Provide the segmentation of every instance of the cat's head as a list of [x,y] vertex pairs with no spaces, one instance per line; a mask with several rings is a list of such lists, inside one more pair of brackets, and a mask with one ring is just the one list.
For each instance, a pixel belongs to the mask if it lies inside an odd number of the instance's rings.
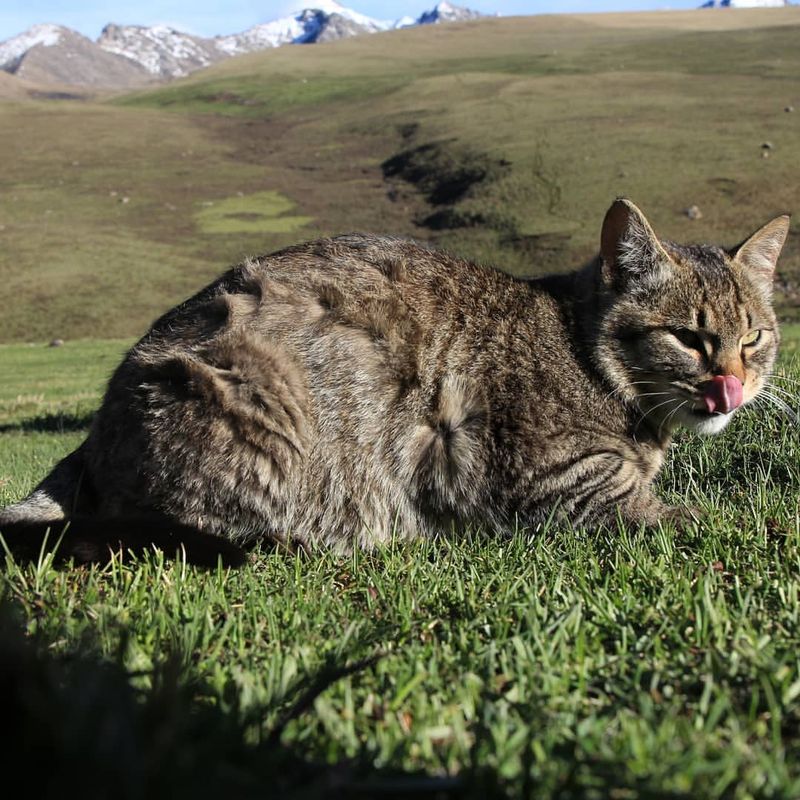
[[780,336],[771,300],[774,269],[789,229],[789,216],[776,217],[731,251],[712,246],[683,246],[658,239],[639,208],[623,198],[611,205],[603,224],[597,280],[600,314],[594,355],[618,394],[637,404],[649,425],[665,436],[678,424],[703,433],[721,432],[738,408],[753,400],[764,387],[773,368]]

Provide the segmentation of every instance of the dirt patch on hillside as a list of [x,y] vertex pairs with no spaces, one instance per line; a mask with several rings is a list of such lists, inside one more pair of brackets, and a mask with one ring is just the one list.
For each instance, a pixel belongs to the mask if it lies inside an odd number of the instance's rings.
[[[461,206],[462,201],[476,198],[481,191],[507,174],[511,165],[508,161],[464,145],[453,139],[423,143],[403,150],[382,162],[383,178],[390,183],[390,196],[397,193],[397,180],[410,184],[424,197],[428,207],[433,206],[434,211],[424,210],[417,215],[415,222],[418,226],[434,231],[481,227],[494,228],[502,227],[492,214]],[[399,132],[406,142],[414,138],[418,126],[406,126]]]
[[494,182],[505,173],[510,165],[506,160],[495,158],[485,153],[461,145],[454,139],[426,143],[403,151],[387,159],[382,165],[384,178],[399,178],[414,185],[423,193],[430,204],[435,205],[454,204],[466,197],[478,185]]

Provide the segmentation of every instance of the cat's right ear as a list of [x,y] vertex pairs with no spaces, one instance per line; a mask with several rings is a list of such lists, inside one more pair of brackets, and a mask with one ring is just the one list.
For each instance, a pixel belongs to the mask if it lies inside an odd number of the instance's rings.
[[601,235],[602,276],[605,283],[610,286],[624,287],[632,280],[648,279],[652,281],[659,278],[670,260],[644,215],[633,203],[624,198],[618,198],[610,207],[604,219]]
[[777,261],[789,233],[790,219],[789,215],[782,215],[772,220],[758,230],[730,252],[731,256],[738,262],[743,265],[756,280],[767,289],[771,290]]

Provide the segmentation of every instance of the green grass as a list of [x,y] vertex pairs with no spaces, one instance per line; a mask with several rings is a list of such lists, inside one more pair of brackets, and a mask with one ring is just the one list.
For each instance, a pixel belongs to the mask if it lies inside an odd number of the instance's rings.
[[195,218],[202,233],[286,233],[295,231],[312,221],[310,217],[287,215],[296,205],[275,191],[266,191],[250,195],[241,195],[216,201],[205,201],[202,209],[196,212]]
[[[55,754],[37,766],[37,780],[52,780],[61,795],[77,789],[101,797],[109,785],[124,786],[125,796],[263,796],[264,790],[295,797],[395,796],[585,798],[789,798],[800,792],[800,428],[767,409],[746,410],[719,438],[679,437],[659,484],[663,497],[700,507],[703,520],[689,532],[606,529],[590,535],[550,526],[499,540],[463,530],[447,541],[396,544],[348,558],[263,551],[239,571],[204,571],[156,554],[105,568],[54,569],[47,559],[25,567],[8,562],[0,578],[7,724],[25,723],[6,751],[9,781],[33,750]],[[88,419],[62,431],[42,423],[56,408],[63,417],[92,405],[124,342],[84,342],[61,348],[0,347],[4,403],[36,395],[37,407],[5,406],[7,423],[0,432],[0,504],[20,496],[82,438]],[[786,326],[781,384],[797,398],[799,327]]]
[[86,340],[65,343],[61,346],[46,346],[41,343],[22,345],[0,345],[0,362],[3,368],[4,379],[0,386],[0,425],[17,421],[24,416],[38,416],[66,409],[71,410],[85,400],[96,406],[109,377],[132,341]]
[[108,379],[125,351],[133,343],[127,340],[86,341],[66,342],[62,347],[49,347],[41,343],[24,345],[0,345],[0,372],[4,377],[0,387],[0,506],[28,492],[57,459],[76,447],[85,436],[91,416],[99,404]]
[[273,114],[301,107],[368,99],[394,90],[406,84],[407,79],[397,76],[382,76],[377,80],[366,80],[360,75],[315,76],[311,79],[287,74],[276,74],[268,82],[251,77],[218,78],[198,85],[186,82],[153,91],[134,94],[114,101],[119,105],[137,107],[156,107],[183,112],[190,111],[212,111],[236,115],[258,116],[265,113]]

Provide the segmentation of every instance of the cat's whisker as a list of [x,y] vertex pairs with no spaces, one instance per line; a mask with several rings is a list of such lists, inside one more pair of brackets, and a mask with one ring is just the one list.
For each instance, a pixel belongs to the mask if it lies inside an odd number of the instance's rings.
[[774,412],[774,408],[777,408],[779,416],[787,420],[793,425],[797,425],[800,420],[795,413],[780,406],[775,406],[774,398],[764,397],[761,402],[757,403],[758,407],[764,409],[764,411],[768,413],[772,411]]
[[791,408],[784,398],[774,392],[775,387],[770,387],[762,390],[761,395],[776,404],[779,404],[786,409],[791,410]]
[[770,387],[777,389],[788,394],[793,394],[797,391],[793,389],[779,385],[778,383],[772,382],[772,380],[767,380],[764,385]]
[[778,404],[777,398],[770,398],[775,405],[782,410],[785,417],[791,422],[796,425],[800,422],[800,416],[790,407],[784,403]]
[[762,413],[766,410],[769,411],[769,404],[767,403],[759,397],[759,398],[754,399],[748,407],[745,407],[745,412],[748,408],[757,409]]
[[658,409],[667,404],[676,400],[675,396],[670,396],[667,400],[660,403],[647,410],[641,417],[637,423],[636,427],[634,429],[634,436],[638,430],[640,425],[644,422],[647,417]]
[[764,377],[770,380],[775,379],[780,380],[800,386],[800,380],[794,379],[782,374],[778,373],[767,373]]
[[765,389],[773,392],[777,392],[784,397],[788,398],[788,401],[796,401],[800,404],[800,395],[789,391],[773,384],[766,384]]
[[777,393],[776,396],[783,398],[788,405],[796,402],[800,407],[800,396],[792,392],[787,392],[786,390],[772,384],[767,384],[762,390],[762,392]]
[[[636,393],[635,397],[637,398],[659,396],[664,396],[672,393],[665,391],[660,392],[652,392]],[[623,391],[628,386],[623,386],[615,390],[604,397],[605,401],[618,392]]]
[[764,399],[777,408],[796,425],[800,419],[797,414],[787,403],[777,396],[772,394],[766,390],[763,389],[758,399]]
[[781,381],[786,381],[786,383],[795,383],[800,385],[800,379],[794,378],[789,377],[785,372],[765,372],[763,376],[769,380],[775,379]]
[[666,426],[669,431],[668,423],[680,409],[684,406],[689,403],[689,400],[683,400],[664,418],[659,426],[658,431],[658,435],[660,438],[662,427]]
[[692,406],[692,401],[688,399],[681,402],[681,404],[676,407],[668,419],[668,420],[675,415],[686,406]]

